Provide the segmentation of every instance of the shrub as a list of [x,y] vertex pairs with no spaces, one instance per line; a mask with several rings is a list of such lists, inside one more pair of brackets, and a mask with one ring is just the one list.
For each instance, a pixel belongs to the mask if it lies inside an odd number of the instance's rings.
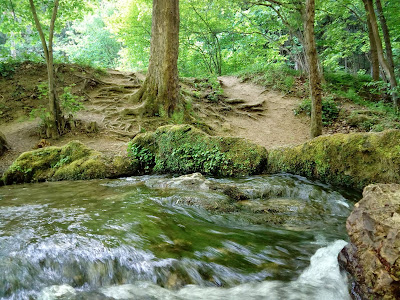
[[[339,117],[339,115],[340,109],[332,98],[327,98],[322,100],[322,121],[324,125],[329,125]],[[310,99],[304,99],[300,104],[294,111],[295,115],[297,115],[303,113],[307,114],[309,117],[311,114],[311,109],[312,105]]]

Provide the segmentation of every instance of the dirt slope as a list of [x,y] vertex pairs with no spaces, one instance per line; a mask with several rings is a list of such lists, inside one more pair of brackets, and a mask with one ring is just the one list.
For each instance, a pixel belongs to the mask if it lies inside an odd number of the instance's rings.
[[[79,125],[77,130],[68,133],[58,140],[45,142],[46,144],[62,145],[76,138],[91,147],[106,154],[119,154],[126,151],[126,143],[139,132],[145,130],[149,131],[171,122],[157,117],[142,119],[131,113],[136,104],[129,101],[129,95],[133,94],[140,86],[144,75],[114,71],[109,71],[105,74],[100,75],[77,66],[64,66],[58,68],[58,84],[61,93],[63,86],[73,86],[73,92],[85,98],[84,104],[85,109],[77,114],[75,118]],[[303,142],[308,139],[308,126],[307,121],[294,116],[293,109],[300,100],[283,96],[277,92],[264,90],[261,86],[241,82],[237,77],[228,76],[219,78],[226,96],[218,101],[207,99],[207,91],[200,97],[191,97],[193,110],[198,119],[203,121],[211,134],[243,137],[268,148]],[[0,127],[12,149],[0,158],[0,174],[2,174],[19,154],[37,147],[41,140],[37,133],[39,120],[30,120],[28,116],[31,109],[45,104],[38,95],[37,85],[45,81],[46,75],[44,67],[40,65],[24,64],[13,78],[4,79],[0,78],[0,107],[6,108],[1,112]],[[187,80],[182,82],[181,88],[188,95],[195,94],[197,84],[191,85]],[[98,132],[91,132],[85,129],[93,122],[97,122]]]
[[251,83],[243,83],[236,77],[228,76],[218,78],[222,81],[225,96],[229,99],[235,99],[239,102],[244,101],[240,105],[247,107],[249,112],[254,114],[230,115],[226,120],[225,128],[232,128],[228,135],[243,137],[268,148],[292,144],[297,144],[308,140],[309,134],[309,121],[305,118],[299,118],[294,115],[293,110],[300,100],[296,98],[285,96],[278,92],[266,90],[262,87]]

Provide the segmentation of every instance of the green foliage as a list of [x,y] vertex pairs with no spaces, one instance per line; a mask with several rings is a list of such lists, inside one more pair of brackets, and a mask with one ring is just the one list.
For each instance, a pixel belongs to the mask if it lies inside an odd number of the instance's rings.
[[[197,129],[188,125],[176,125],[174,126],[164,126],[159,128],[153,133],[147,133],[138,135],[131,143],[131,147],[136,154],[132,158],[139,159],[143,156],[142,162],[147,164],[152,169],[154,165],[154,171],[161,173],[185,173],[200,172],[206,174],[221,176],[238,176],[259,173],[266,163],[266,149],[241,139],[233,138],[212,137]],[[154,156],[150,155],[151,152]]]
[[62,44],[60,48],[66,55],[69,61],[75,63],[86,66],[109,68],[117,68],[119,57],[119,52],[121,49],[121,45],[107,27],[105,22],[109,16],[113,13],[114,10],[112,2],[103,2],[98,9],[91,14],[85,16],[83,20],[77,20],[70,26],[66,32],[66,37],[62,39]]
[[82,99],[83,98],[72,94],[71,91],[71,86],[67,87],[64,87],[64,91],[60,96],[60,104],[62,109],[64,113],[73,115],[84,108],[83,104],[81,103]]
[[184,124],[185,122],[185,112],[181,110],[177,110],[179,111],[176,111],[172,114],[171,119],[174,125],[175,124]]
[[48,121],[50,117],[50,113],[49,113],[47,108],[42,105],[41,105],[36,108],[32,109],[29,114],[31,119],[34,120],[32,119],[40,118],[41,122],[41,125],[47,127],[45,126],[49,124]]
[[296,78],[301,77],[301,74],[297,71],[292,69],[288,66],[284,64],[280,63],[281,64],[265,64],[253,66],[238,73],[239,76],[246,80],[250,80],[257,83],[267,87],[287,93],[291,93],[294,92]]
[[161,172],[165,170],[168,170],[173,173],[184,174],[195,172],[204,172],[207,174],[216,174],[220,171],[218,170],[226,168],[229,162],[225,154],[221,152],[218,148],[210,148],[206,143],[198,143],[193,145],[185,143],[181,145],[178,148],[172,149],[168,160],[163,160],[157,159],[154,168],[154,172]]
[[68,156],[65,156],[61,155],[60,159],[56,164],[52,165],[52,168],[59,168],[63,166],[68,163],[70,163],[71,159],[71,157],[67,155]]
[[207,99],[214,102],[218,102],[220,98],[223,94],[223,90],[219,81],[216,75],[214,74],[210,74],[212,75],[208,76],[206,82],[207,82],[210,89],[211,89],[210,93],[207,94]]
[[[33,109],[32,109],[29,114],[31,119],[34,120],[32,119],[40,118],[41,122],[41,125],[44,126],[48,125],[48,121],[50,116],[47,106],[41,105],[36,106],[38,107]],[[47,82],[43,82],[37,85],[37,97],[40,102],[45,102],[47,97],[48,97],[48,86]]]
[[48,96],[48,83],[46,82],[42,82],[37,85],[38,94],[38,98],[39,100],[43,100],[47,98]]
[[365,86],[369,84],[372,80],[371,76],[367,75],[354,74],[350,74],[343,71],[338,71],[336,72],[326,72],[324,75],[328,86],[326,87],[328,88],[330,87],[342,90],[353,89],[356,91],[361,91]]
[[144,170],[144,172],[149,172],[154,167],[155,163],[155,158],[152,152],[148,149],[138,144],[132,142],[132,141],[128,143],[128,145],[127,152],[129,157],[133,160],[138,160],[140,169]]
[[5,78],[10,77],[15,73],[15,70],[19,67],[20,63],[19,61],[14,60],[10,60],[2,61],[0,58],[0,76]]
[[[33,24],[33,18],[30,8],[29,1],[8,1],[0,0],[1,13],[0,22],[0,32],[6,34],[5,43],[0,50],[6,53],[9,57],[13,57],[19,60],[25,60],[29,59],[35,61],[43,61],[43,50],[36,27]],[[68,24],[73,20],[81,19],[86,13],[92,9],[93,5],[98,0],[66,0],[60,2],[57,17],[55,24],[56,42],[59,37],[63,35]],[[49,29],[49,25],[52,15],[54,5],[54,1],[34,1],[38,17],[42,25],[42,29],[46,37],[48,37]],[[58,54],[56,50],[55,58]]]
[[[59,97],[60,101],[60,105],[62,109],[63,113],[73,115],[84,108],[83,104],[81,102],[83,98],[72,94],[71,91],[73,85],[68,87],[64,87],[63,92]],[[30,115],[30,119],[40,118],[42,125],[48,125],[48,121],[50,117],[50,114],[48,110],[47,106],[42,105],[38,105],[38,107],[31,110]],[[38,84],[37,88],[38,100],[43,103],[47,102],[48,92],[48,86],[47,82],[43,82]]]
[[[335,101],[331,98],[326,98],[322,100],[322,117],[323,125],[329,125],[339,117],[340,108],[338,106]],[[297,115],[303,113],[308,114],[306,115],[311,116],[311,112],[312,104],[310,99],[304,99],[294,111],[295,115]]]

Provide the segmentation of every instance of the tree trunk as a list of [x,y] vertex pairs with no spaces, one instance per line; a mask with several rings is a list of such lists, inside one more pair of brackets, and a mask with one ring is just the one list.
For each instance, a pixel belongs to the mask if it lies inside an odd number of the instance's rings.
[[55,20],[56,20],[59,3],[59,0],[55,0],[53,9],[52,18],[50,23],[49,40],[47,44],[39,19],[37,15],[35,6],[33,0],[29,0],[31,10],[36,28],[37,28],[42,45],[45,56],[47,66],[48,78],[48,86],[49,108],[49,113],[50,115],[47,121],[46,128],[46,133],[47,137],[55,138],[59,137],[63,130],[62,114],[60,108],[56,92],[55,83],[54,65],[53,52],[53,43]]
[[371,73],[373,80],[378,81],[380,77],[379,72],[380,74],[379,67],[379,63],[377,51],[376,43],[372,30],[372,26],[370,21],[367,17],[367,22],[369,38],[371,55],[371,68],[372,72]]
[[178,70],[177,66],[179,41],[179,0],[153,0],[152,27],[152,31],[150,55],[150,61],[147,75],[142,87],[133,97],[133,101],[143,101],[139,111],[140,115],[157,115],[162,109],[166,114],[171,115],[178,103],[179,89]]
[[319,70],[314,30],[315,10],[315,0],[306,0],[306,6],[302,13],[304,25],[304,43],[309,70],[309,74],[310,90],[312,102],[311,123],[311,137],[313,138],[318,136],[322,134],[322,99],[321,76]]
[[387,24],[386,19],[383,13],[382,5],[380,0],[376,0],[376,4],[379,18],[383,34],[384,41],[385,43],[386,53],[386,57],[390,68],[394,70],[394,65],[392,47],[391,43],[389,30]]
[[[377,52],[379,63],[383,70],[389,80],[391,87],[393,91],[397,88],[397,82],[395,76],[394,71],[390,68],[388,63],[384,56],[384,50],[383,52],[382,42],[380,37],[377,23],[372,0],[363,0],[367,15],[367,17],[371,24],[372,33],[376,42]],[[393,92],[392,97],[394,107],[397,111],[398,105],[397,93]]]

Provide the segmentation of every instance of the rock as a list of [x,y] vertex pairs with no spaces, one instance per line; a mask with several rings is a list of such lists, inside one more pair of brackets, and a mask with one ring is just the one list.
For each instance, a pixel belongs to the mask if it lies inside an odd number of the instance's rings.
[[155,132],[140,134],[135,137],[131,142],[135,149],[135,153],[139,154],[134,156],[138,161],[146,164],[142,167],[150,172],[184,174],[198,172],[209,175],[226,176],[242,176],[260,173],[264,170],[267,162],[267,152],[265,148],[250,142],[244,139],[228,137],[213,137],[189,125],[171,125],[158,128]]
[[379,133],[363,133],[337,134],[326,136],[322,136],[298,146],[270,150],[268,157],[268,173],[274,173],[285,172],[300,175],[327,183],[361,189],[367,185],[373,183],[400,183],[400,130],[390,130]]
[[3,155],[4,152],[10,149],[8,144],[4,135],[0,132],[0,156]]
[[350,237],[350,243],[343,249],[339,255],[339,264],[351,274],[355,283],[353,292],[357,294],[363,299],[400,299],[400,185],[396,184],[376,184],[365,187],[363,194],[363,199],[355,205],[355,208],[347,220],[346,226]]
[[74,288],[68,285],[56,285],[44,288],[38,297],[39,300],[58,300],[56,299],[63,300],[69,300],[76,299],[76,292]]
[[236,201],[246,200],[249,199],[249,195],[246,194],[237,187],[235,186],[225,185],[221,185],[219,186],[214,186],[214,188],[215,190],[222,189],[223,194],[224,194],[230,198],[231,200]]
[[87,147],[79,141],[73,141],[62,147],[48,147],[27,152],[21,154],[5,173],[3,179],[5,184],[36,182],[66,180],[78,180],[104,178],[114,178],[124,176],[136,175],[138,165],[135,160],[125,157],[117,156],[113,158],[106,157],[99,152],[93,150]]
[[172,178],[169,180],[159,180],[156,178],[147,180],[145,185],[151,188],[168,188],[184,190],[199,190],[208,191],[210,188],[211,182],[204,177],[201,173],[195,173],[191,174],[185,175],[178,177]]

